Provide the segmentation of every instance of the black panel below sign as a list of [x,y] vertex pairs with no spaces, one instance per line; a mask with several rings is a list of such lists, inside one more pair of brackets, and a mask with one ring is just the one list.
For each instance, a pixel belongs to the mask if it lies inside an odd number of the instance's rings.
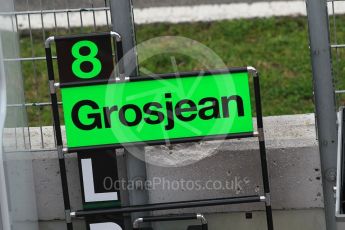
[[124,221],[123,217],[119,216],[106,216],[108,217],[91,218],[87,218],[86,221],[87,230],[120,230],[125,229],[124,225]]
[[80,174],[81,185],[82,189],[83,203],[84,209],[94,209],[120,206],[120,194],[118,185],[119,179],[118,180],[117,164],[116,153],[112,150],[108,151],[94,151],[78,152],[78,159]]

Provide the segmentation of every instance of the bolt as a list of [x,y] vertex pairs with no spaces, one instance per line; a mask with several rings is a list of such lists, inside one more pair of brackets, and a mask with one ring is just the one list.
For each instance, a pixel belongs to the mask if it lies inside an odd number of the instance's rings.
[[326,172],[325,176],[326,180],[331,181],[329,182],[334,182],[336,179],[336,170],[334,169],[328,169]]

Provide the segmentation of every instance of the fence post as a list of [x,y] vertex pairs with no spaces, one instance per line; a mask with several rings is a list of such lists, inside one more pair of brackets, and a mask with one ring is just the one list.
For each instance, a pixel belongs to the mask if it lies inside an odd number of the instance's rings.
[[[138,77],[138,63],[137,59],[135,35],[133,13],[133,6],[131,0],[111,0],[110,5],[112,24],[112,28],[122,36],[123,43],[124,63],[126,76],[133,77]],[[146,180],[146,163],[133,155],[134,151],[136,155],[141,155],[143,160],[145,156],[144,148],[135,147],[130,149],[130,151],[125,151],[125,157],[127,172],[127,180],[132,181],[137,181],[138,179],[144,181]],[[134,205],[147,204],[149,200],[148,194],[146,190],[135,189],[135,190],[128,191],[128,195],[127,204],[124,200],[125,205]],[[137,217],[148,216],[148,213],[134,213],[131,218],[136,219]]]
[[333,187],[335,186],[336,166],[337,140],[336,109],[332,71],[329,31],[327,4],[327,0],[306,0],[307,8],[309,31],[310,47],[312,66],[314,92],[316,111],[316,119],[318,130],[319,149],[320,153],[322,175],[322,179],[327,230],[336,230],[335,205],[335,201]]

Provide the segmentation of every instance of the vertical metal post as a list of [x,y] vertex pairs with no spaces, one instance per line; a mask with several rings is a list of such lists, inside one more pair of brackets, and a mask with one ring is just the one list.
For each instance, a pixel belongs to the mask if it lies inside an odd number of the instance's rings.
[[125,71],[126,75],[130,77],[138,77],[138,65],[136,47],[136,41],[134,25],[133,10],[132,0],[110,0],[110,9],[111,13],[112,27],[113,31],[118,33],[121,35],[123,42],[123,48]]
[[[138,63],[137,59],[135,35],[133,13],[133,6],[131,0],[111,0],[110,3],[112,26],[113,30],[121,35],[123,44],[124,63],[125,69],[125,75],[131,77],[138,77]],[[129,150],[125,151],[125,155],[127,171],[127,180],[132,181],[130,182],[141,180],[143,183],[146,179],[146,166],[145,162],[135,157],[133,153],[136,155],[142,155],[142,159],[144,159],[144,149],[136,147]],[[122,196],[121,201],[124,205],[134,205],[147,204],[149,200],[147,191],[139,188],[127,192],[128,193],[129,201],[123,200],[124,196]],[[134,219],[140,216],[147,216],[149,213],[136,213],[131,217]]]
[[46,61],[48,73],[50,94],[51,101],[52,105],[51,106],[53,115],[54,129],[56,137],[57,149],[59,162],[60,174],[62,186],[63,197],[65,212],[65,217],[67,228],[67,230],[73,230],[73,225],[70,214],[71,210],[70,200],[69,193],[68,185],[66,168],[65,159],[63,148],[63,144],[61,128],[59,114],[58,101],[55,86],[55,81],[53,65],[52,53],[50,45],[54,41],[54,37],[49,37],[45,43]]
[[273,230],[274,228],[273,221],[273,217],[271,203],[271,198],[269,178],[269,174],[267,161],[267,157],[265,139],[263,121],[261,98],[260,88],[259,73],[255,69],[248,67],[249,71],[252,72],[254,83],[255,103],[257,122],[259,146],[260,152],[260,159],[262,174],[264,191],[266,200],[265,202],[266,210],[267,230]]
[[316,110],[316,119],[318,130],[318,135],[320,155],[321,161],[322,179],[327,230],[336,230],[335,203],[333,187],[335,186],[336,168],[337,156],[336,158],[337,148],[337,136],[336,113],[334,89],[332,73],[332,69],[330,45],[329,30],[327,6],[327,0],[306,0],[307,8],[309,30],[310,48],[312,64],[313,81]]

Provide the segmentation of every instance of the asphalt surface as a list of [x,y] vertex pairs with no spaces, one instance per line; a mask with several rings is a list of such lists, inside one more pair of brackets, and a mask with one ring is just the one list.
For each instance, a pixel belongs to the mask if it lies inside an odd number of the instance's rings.
[[[105,7],[105,0],[15,0],[15,8],[17,11],[36,10],[40,10],[55,9],[78,8],[99,7]],[[264,0],[133,0],[134,8],[147,8],[151,7],[172,6],[189,6],[205,4],[218,4],[241,3],[241,2],[246,3],[261,2],[270,1]],[[284,1],[282,0],[274,0],[277,1]]]

